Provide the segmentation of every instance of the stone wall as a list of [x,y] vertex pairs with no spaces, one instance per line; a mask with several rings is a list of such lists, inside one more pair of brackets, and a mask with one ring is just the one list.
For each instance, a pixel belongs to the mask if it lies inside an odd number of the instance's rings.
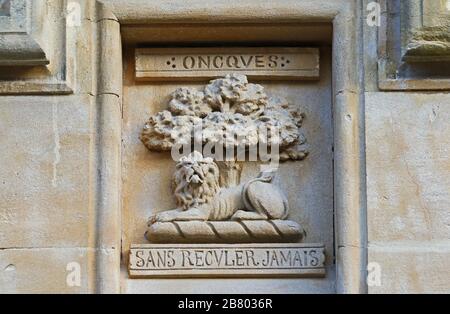
[[[0,241],[0,293],[68,293],[125,292],[140,288],[137,282],[128,277],[125,255],[120,256],[121,265],[117,264],[121,250],[117,236],[124,232],[122,240],[129,245],[129,238],[138,238],[141,233],[129,235],[127,227],[141,218],[126,216],[125,226],[108,220],[98,210],[110,202],[118,207],[129,202],[126,196],[116,197],[121,193],[119,184],[110,191],[104,188],[105,182],[122,181],[115,166],[120,163],[120,143],[121,121],[111,120],[105,112],[114,112],[121,116],[121,88],[105,70],[105,64],[114,64],[117,74],[122,72],[122,62],[114,58],[123,51],[116,37],[120,24],[132,20],[145,22],[146,10],[130,9],[117,18],[112,12],[127,1],[113,0],[109,1],[79,0],[70,1],[80,17],[67,24],[59,1],[36,0],[37,25],[42,25],[29,33],[45,54],[44,65],[0,66]],[[338,66],[333,75],[350,76],[363,84],[360,95],[351,90],[337,90],[335,99],[347,99],[344,104],[360,97],[359,108],[364,114],[364,122],[353,131],[364,139],[364,157],[361,161],[363,183],[360,219],[355,219],[345,230],[357,229],[362,231],[361,239],[354,239],[358,244],[335,244],[335,249],[353,258],[368,257],[362,269],[346,269],[342,276],[355,277],[368,266],[369,285],[360,290],[337,289],[338,292],[399,293],[429,293],[450,292],[450,269],[447,264],[450,254],[450,100],[448,80],[450,72],[442,74],[435,80],[419,68],[410,80],[392,77],[380,70],[383,37],[379,35],[380,28],[367,25],[366,20],[368,0],[356,1],[340,5],[346,10],[353,10],[359,20],[334,25],[334,31],[348,29],[356,38],[350,39],[336,36],[333,42],[351,40],[359,60],[329,59]],[[284,282],[266,281],[280,291],[287,288],[299,292],[336,290],[334,285],[323,288],[299,286],[288,280]],[[280,10],[298,5],[305,5],[305,20],[312,19],[319,10],[309,0],[296,4],[289,0],[278,0],[273,5]],[[182,279],[186,292],[211,292],[213,279],[206,280],[201,286],[196,279]],[[112,165],[100,157],[109,149],[118,160]],[[341,1],[335,0],[322,6],[323,12],[333,12]],[[59,15],[67,27],[60,28],[49,23]],[[215,13],[222,7],[212,0],[204,5]],[[362,65],[353,73],[346,73],[348,62]],[[50,39],[39,34],[43,29],[59,34]],[[170,18],[186,18],[180,6]],[[250,290],[258,279],[246,280],[243,288]],[[142,285],[151,292],[155,288],[149,280]],[[173,289],[172,283],[160,282],[162,289]],[[221,292],[234,288],[225,280]],[[259,7],[254,0],[242,1],[245,5]],[[318,41],[327,41],[322,32],[317,34]],[[235,14],[225,10],[224,17],[233,18]],[[125,32],[129,42],[138,40]],[[113,275],[104,271],[106,264],[114,266],[107,268]],[[255,292],[265,292],[265,288],[259,286]],[[231,1],[228,6],[238,6],[237,1]],[[123,68],[127,74],[134,69]],[[347,169],[335,169],[335,174]],[[349,145],[358,141],[353,137]],[[52,14],[52,20],[43,13]],[[81,274],[79,283],[76,275]]]
[[[364,25],[365,76],[366,80],[365,105],[366,170],[367,186],[367,237],[369,270],[375,273],[380,270],[381,280],[368,287],[369,293],[448,293],[450,273],[447,262],[450,251],[450,195],[448,187],[450,182],[449,155],[450,125],[448,82],[432,83],[444,77],[434,78],[432,70],[420,79],[399,76],[387,84],[379,84],[378,79],[383,76],[377,67],[380,47],[384,45],[376,28]],[[419,65],[410,64],[402,66],[419,70]],[[398,11],[393,15],[399,18],[402,13]],[[439,62],[440,66],[446,67],[444,63]],[[429,70],[435,66],[428,64]],[[403,34],[407,36],[407,28]],[[394,11],[399,8],[391,7]],[[420,13],[416,7],[415,12]]]

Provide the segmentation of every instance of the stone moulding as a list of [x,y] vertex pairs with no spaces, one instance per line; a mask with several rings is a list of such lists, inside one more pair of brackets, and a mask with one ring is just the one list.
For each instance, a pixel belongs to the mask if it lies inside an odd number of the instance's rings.
[[9,14],[0,17],[0,66],[26,66],[45,65],[49,63],[44,51],[33,37],[32,30],[33,24],[31,21],[31,2],[24,0],[11,0],[9,3]]
[[[442,14],[436,9],[444,3],[439,1],[412,0],[408,1],[394,0],[381,0],[381,26],[374,28],[378,37],[378,86],[380,90],[394,91],[409,90],[450,90],[450,81],[448,77],[435,72],[438,67],[434,67],[437,62],[450,62],[450,38],[448,34],[450,27],[449,21],[450,13],[442,7]],[[394,31],[398,26],[402,29],[401,34]],[[431,11],[430,5],[437,6]]]
[[49,60],[47,60],[45,53],[36,41],[32,37],[27,34],[0,34],[0,66],[28,66],[45,65],[49,64]]
[[[66,36],[72,36],[76,27],[70,28],[66,26],[66,1],[62,0],[45,1],[41,0],[11,0],[11,11],[10,16],[0,16],[0,95],[65,95],[73,93],[72,84],[75,71],[67,62],[73,58],[74,49],[70,49],[71,40],[66,40]],[[12,69],[13,76],[9,75]]]
[[160,222],[149,225],[145,236],[151,243],[278,243],[297,242],[302,239],[304,235],[304,231],[296,222],[283,220],[244,220],[242,221],[190,221]]
[[415,33],[406,48],[402,59],[407,62],[445,62],[450,61],[450,24],[446,26],[425,29]]
[[[365,229],[365,197],[364,146],[363,135],[359,132],[363,128],[364,114],[360,105],[362,98],[361,84],[357,75],[359,63],[355,62],[359,48],[355,30],[361,17],[358,12],[363,12],[357,1],[339,0],[322,0],[306,1],[290,0],[273,2],[245,1],[210,2],[204,0],[191,2],[177,1],[177,5],[169,4],[165,1],[136,0],[132,2],[115,0],[97,1],[100,26],[99,38],[106,38],[99,41],[99,86],[111,87],[107,91],[121,97],[122,72],[116,67],[122,59],[120,26],[133,25],[151,26],[157,23],[207,23],[212,27],[218,23],[293,23],[321,22],[333,24],[333,72],[334,82],[332,91],[334,116],[334,192],[336,240],[335,244],[336,264],[336,292],[341,293],[363,293],[367,291],[366,278],[367,255]],[[120,191],[120,180],[116,179],[116,171],[120,172],[120,149],[105,148],[98,152],[104,165],[99,171],[99,175],[103,178],[101,186],[102,194],[98,198],[102,200],[96,207],[98,219],[97,226],[104,226],[98,230],[98,247],[120,248],[120,201],[114,197],[105,197],[110,194],[115,196],[116,191]],[[120,293],[120,251],[106,257],[102,250],[98,250],[96,263],[98,267],[96,272],[97,292]],[[120,110],[105,110],[103,120],[110,121],[120,120],[121,114]],[[110,101],[105,97],[99,97],[99,102],[102,106],[115,108],[115,99]],[[105,126],[100,132],[100,136],[107,137],[112,130]],[[121,145],[120,136],[116,141],[117,148]],[[115,129],[120,134],[120,123]],[[114,62],[109,57],[112,53]]]

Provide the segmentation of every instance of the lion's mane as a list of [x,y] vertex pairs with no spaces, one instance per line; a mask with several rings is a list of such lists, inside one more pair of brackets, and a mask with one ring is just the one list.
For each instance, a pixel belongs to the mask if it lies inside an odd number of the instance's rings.
[[[200,157],[199,159],[186,158],[182,158],[176,167],[173,180],[173,185],[175,197],[179,208],[186,210],[192,207],[200,206],[211,201],[217,193],[220,188],[219,181],[219,169],[216,163],[210,158],[204,158]],[[199,185],[189,181],[189,177],[193,174],[194,169],[202,174],[203,178]]]

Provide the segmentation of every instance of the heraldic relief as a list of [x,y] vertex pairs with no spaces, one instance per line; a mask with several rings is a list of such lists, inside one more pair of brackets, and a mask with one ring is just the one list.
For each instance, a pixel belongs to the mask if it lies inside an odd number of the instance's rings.
[[[170,267],[177,269],[176,275],[194,276],[210,268],[215,270],[213,274],[235,274],[247,275],[264,274],[264,269],[271,269],[270,274],[293,275],[324,275],[324,258],[323,246],[303,244],[305,233],[300,224],[289,219],[289,202],[282,190],[273,183],[278,162],[299,162],[308,156],[305,146],[306,140],[301,131],[304,114],[281,97],[268,97],[261,85],[249,83],[246,75],[230,74],[222,78],[213,80],[202,89],[178,87],[172,94],[167,110],[159,112],[146,122],[141,135],[141,141],[151,151],[170,152],[176,163],[176,168],[173,177],[173,195],[177,204],[177,208],[162,210],[158,209],[150,218],[145,236],[151,244],[132,247],[130,254],[130,274],[135,275],[171,275]],[[246,162],[257,161],[262,164],[260,174],[249,180],[241,181],[241,173]],[[157,259],[170,261],[157,264]]]

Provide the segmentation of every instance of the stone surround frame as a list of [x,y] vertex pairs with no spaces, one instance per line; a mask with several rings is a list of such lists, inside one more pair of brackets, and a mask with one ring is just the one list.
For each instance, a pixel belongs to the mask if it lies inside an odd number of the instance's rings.
[[[449,64],[450,60],[450,43],[448,37],[442,38],[442,34],[448,33],[450,26],[450,9],[447,4],[447,0],[410,0],[406,1],[396,0],[377,0],[381,8],[381,26],[376,28],[378,35],[378,85],[380,90],[390,91],[425,90],[450,90],[450,78],[439,71],[443,69],[442,63]],[[370,0],[365,0],[366,4]]]
[[[70,31],[66,26],[66,20],[68,0],[52,0],[51,2],[43,0],[10,0],[10,13],[0,15],[0,95],[61,95],[73,93],[72,83],[74,78],[68,63],[71,47],[65,41]],[[13,72],[13,76],[7,75]]]
[[174,23],[192,24],[199,23],[214,25],[222,23],[305,23],[310,22],[333,23],[332,54],[334,139],[334,189],[336,280],[336,292],[341,293],[366,293],[366,265],[367,261],[366,242],[366,223],[364,123],[364,104],[362,63],[356,61],[361,52],[360,28],[362,9],[358,1],[338,0],[290,0],[266,2],[262,3],[257,0],[208,1],[202,0],[183,1],[143,0],[122,1],[118,0],[97,0],[96,5],[97,37],[97,105],[96,112],[97,120],[96,153],[97,167],[96,216],[96,270],[95,275],[96,291],[100,293],[120,293],[121,243],[121,175],[122,66],[122,50],[121,25],[137,25],[149,27],[153,24]]
[[32,32],[38,22],[31,14],[32,10],[37,8],[28,0],[10,0],[4,4],[9,10],[0,15],[0,40],[2,44],[0,48],[0,65],[17,65],[21,66],[40,65],[45,65],[49,63],[46,56],[45,52],[42,48],[36,41]]

